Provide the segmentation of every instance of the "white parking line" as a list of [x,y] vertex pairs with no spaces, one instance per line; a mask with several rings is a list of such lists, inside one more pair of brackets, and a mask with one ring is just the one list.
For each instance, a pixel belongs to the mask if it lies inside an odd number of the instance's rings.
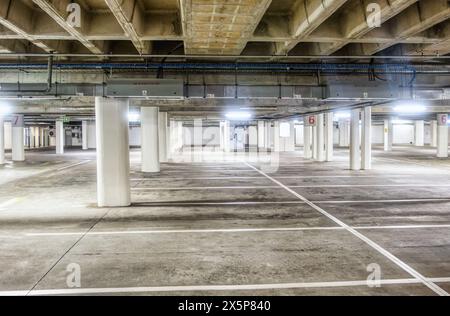
[[[147,202],[136,203],[132,204],[136,207],[143,206],[168,206],[166,207],[175,206],[198,206],[203,205],[207,206],[234,205],[244,205],[287,204],[306,204],[306,202],[299,200],[294,201],[248,201],[226,202],[158,202]],[[409,199],[387,200],[319,200],[313,200],[310,202],[317,204],[363,204],[386,203],[416,203],[439,202],[450,202],[450,198],[436,198],[434,199]]]
[[[334,185],[330,184],[331,185],[287,185],[288,187],[293,188],[331,188],[364,187],[406,187],[404,188],[413,187],[450,187],[450,184],[338,184]],[[232,189],[282,189],[278,186],[209,186],[205,187],[195,186],[189,187],[132,187],[131,189],[135,191],[153,191],[176,190],[209,190]]]
[[[199,229],[177,230],[149,230],[127,231],[106,231],[90,232],[85,235],[109,235],[144,234],[175,234],[186,233],[190,234],[195,233],[234,233],[257,232],[301,231],[328,230],[342,230],[343,228],[339,226],[333,226],[331,227],[320,227],[278,228],[259,228],[215,229]],[[80,235],[85,233],[79,232],[71,232],[67,233],[28,233],[24,236],[34,237],[39,236],[63,236]]]
[[[351,281],[336,281],[314,282],[281,283],[267,284],[249,284],[227,285],[195,285],[173,286],[132,287],[98,288],[85,288],[47,289],[27,291],[26,290],[12,291],[0,291],[0,296],[20,296],[29,295],[34,296],[57,295],[103,294],[124,293],[146,293],[169,292],[185,292],[208,291],[220,291],[271,290],[294,289],[332,288],[347,287],[369,286],[368,280],[353,280]],[[379,285],[393,285],[416,284],[422,283],[421,280],[410,278],[404,278],[402,279],[383,279],[379,280]],[[447,282],[450,278],[428,278],[428,282]]]
[[175,190],[210,190],[231,189],[279,189],[279,187],[277,186],[210,186],[208,187],[132,187],[131,190],[136,191],[154,191]]
[[289,192],[305,202],[320,213],[327,217],[334,222],[345,229],[356,237],[360,239],[376,250],[411,275],[419,280],[425,285],[438,294],[442,296],[450,296],[446,291],[434,283],[427,280],[424,276],[414,269],[405,263],[385,249],[361,233],[327,212],[301,195],[286,186],[255,167],[246,162],[243,162],[248,166],[252,168],[272,181],[282,187]]
[[84,161],[83,161],[76,163],[66,166],[56,169],[56,171],[59,171],[67,169],[80,165],[85,164],[89,162],[90,162],[90,160],[86,160]]
[[[261,176],[233,176],[211,177],[158,177],[152,178],[133,178],[129,181],[155,181],[168,180],[172,181],[183,180],[216,180],[239,179],[266,179]],[[404,178],[413,177],[410,175],[388,175],[390,176],[382,175],[363,176],[359,175],[330,175],[328,176],[313,175],[309,176],[275,176],[274,179],[297,179],[326,178],[324,179],[331,178],[384,178],[382,179],[391,178]]]
[[[175,229],[167,230],[133,230],[111,231],[91,231],[85,235],[121,235],[152,234],[192,234],[199,233],[203,234],[208,233],[240,233],[263,232],[284,232],[307,231],[341,230],[346,229],[341,226],[316,226],[314,227],[282,227],[254,228],[209,229],[185,229],[179,230]],[[374,226],[352,226],[351,228],[358,230],[376,230],[381,229],[385,230],[392,229],[412,229],[435,228],[450,228],[450,224],[443,224],[431,225],[424,224],[426,225],[396,225]],[[25,233],[24,235],[28,237],[41,237],[64,236],[76,236],[85,234],[85,232],[42,232],[40,233]]]

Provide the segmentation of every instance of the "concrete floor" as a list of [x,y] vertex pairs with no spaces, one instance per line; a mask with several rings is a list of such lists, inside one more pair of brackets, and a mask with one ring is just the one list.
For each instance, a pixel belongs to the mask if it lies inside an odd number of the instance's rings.
[[[435,149],[396,146],[393,152],[384,153],[377,147],[374,152],[374,169],[370,171],[348,171],[348,151],[337,149],[335,162],[319,163],[303,160],[301,152],[280,154],[279,169],[261,172],[253,168],[268,169],[264,157],[228,156],[223,159],[218,153],[204,156],[205,162],[180,162],[192,156],[188,153],[177,156],[178,163],[163,164],[160,176],[144,175],[139,170],[139,152],[131,152],[132,169],[131,178],[133,207],[124,208],[96,208],[95,152],[68,151],[63,157],[47,152],[29,152],[25,163],[10,163],[0,169],[0,294],[48,294],[239,295],[438,295],[450,291],[450,160],[434,159]],[[66,267],[73,262],[81,267],[81,288],[68,288]],[[380,287],[369,287],[366,282],[369,275],[367,266],[374,263],[381,267],[382,283]]]

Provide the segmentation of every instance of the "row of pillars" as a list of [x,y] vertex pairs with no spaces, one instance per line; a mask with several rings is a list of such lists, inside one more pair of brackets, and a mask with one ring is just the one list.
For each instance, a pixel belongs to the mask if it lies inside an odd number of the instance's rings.
[[[130,185],[129,176],[130,170],[128,121],[129,99],[95,97],[97,150],[97,187],[98,203],[99,207],[126,206],[130,205]],[[167,113],[159,112],[159,107],[141,107],[140,117],[141,121],[141,172],[156,173],[160,171],[160,163],[168,161],[170,153],[180,149],[182,145],[182,122],[171,122],[169,127]]]

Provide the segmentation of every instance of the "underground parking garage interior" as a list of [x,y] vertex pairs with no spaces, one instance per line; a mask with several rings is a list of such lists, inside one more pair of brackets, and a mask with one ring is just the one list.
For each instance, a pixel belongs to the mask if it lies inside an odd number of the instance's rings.
[[[0,5],[0,295],[63,296],[93,295],[202,297],[215,296],[268,297],[257,304],[241,305],[248,309],[270,309],[270,296],[448,296],[450,292],[450,175],[449,144],[450,82],[450,1],[444,0],[186,0],[4,0]],[[197,308],[188,302],[179,308]]]

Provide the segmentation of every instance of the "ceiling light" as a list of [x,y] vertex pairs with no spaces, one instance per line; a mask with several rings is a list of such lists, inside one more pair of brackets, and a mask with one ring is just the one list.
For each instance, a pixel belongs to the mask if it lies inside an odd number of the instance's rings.
[[349,111],[342,111],[334,113],[334,118],[339,119],[346,119],[351,117],[351,112]]
[[129,112],[128,114],[128,118],[129,122],[139,122],[140,120],[140,114],[136,112]]
[[229,119],[234,120],[243,120],[250,119],[252,116],[252,114],[248,112],[229,112],[224,115]]
[[412,101],[408,102],[403,102],[399,104],[394,107],[394,111],[400,113],[411,114],[422,113],[426,111],[426,106],[422,104]]

